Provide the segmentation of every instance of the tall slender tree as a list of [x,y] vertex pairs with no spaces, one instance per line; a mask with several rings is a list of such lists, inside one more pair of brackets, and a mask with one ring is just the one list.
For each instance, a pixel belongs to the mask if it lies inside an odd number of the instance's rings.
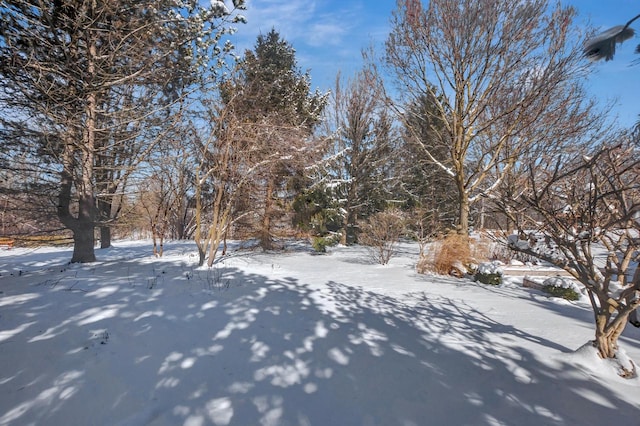
[[341,234],[343,244],[356,242],[358,221],[365,219],[371,214],[384,210],[391,196],[389,176],[393,169],[394,162],[391,158],[394,140],[392,120],[384,102],[384,92],[381,81],[372,73],[367,70],[361,70],[352,78],[345,82],[339,73],[332,93],[330,105],[325,114],[325,131],[331,143],[327,157],[328,169],[326,179],[330,179],[326,183],[343,212],[343,227]]
[[447,229],[451,229],[456,222],[457,201],[455,182],[443,168],[438,166],[425,155],[426,150],[436,161],[446,167],[451,167],[451,161],[447,141],[442,139],[444,123],[436,113],[437,103],[428,94],[412,101],[411,105],[407,106],[408,115],[407,119],[408,123],[402,134],[402,142],[398,155],[399,159],[398,164],[399,196],[406,199],[406,205],[410,208],[416,208],[417,218],[426,234],[433,235]]

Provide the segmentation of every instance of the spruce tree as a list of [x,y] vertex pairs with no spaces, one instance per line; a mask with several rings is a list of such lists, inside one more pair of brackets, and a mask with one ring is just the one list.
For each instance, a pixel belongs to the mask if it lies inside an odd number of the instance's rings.
[[257,206],[258,222],[252,224],[253,230],[257,235],[264,250],[272,248],[274,223],[283,217],[295,195],[298,180],[304,179],[304,168],[317,154],[312,141],[313,131],[321,119],[321,113],[326,102],[326,96],[316,91],[312,92],[310,75],[299,70],[292,45],[283,39],[273,28],[268,34],[259,36],[253,50],[247,50],[239,64],[235,75],[223,85],[222,98],[226,108],[232,112],[237,121],[244,122],[246,128],[253,128],[252,143],[253,163],[262,162],[261,176],[255,176],[253,193],[245,195],[254,201],[243,205]]

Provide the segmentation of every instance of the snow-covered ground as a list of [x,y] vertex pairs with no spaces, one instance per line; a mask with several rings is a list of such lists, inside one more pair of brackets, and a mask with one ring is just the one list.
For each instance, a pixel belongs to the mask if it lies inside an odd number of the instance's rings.
[[[339,246],[326,255],[316,255],[303,245],[284,253],[270,254],[244,250],[235,251],[210,269],[198,269],[195,247],[191,242],[169,243],[163,259],[153,258],[149,242],[116,242],[114,248],[97,251],[98,263],[68,265],[70,249],[0,249],[0,425],[537,425],[640,424],[640,379],[623,380],[585,344],[593,338],[592,315],[586,301],[572,303],[521,287],[517,277],[499,287],[444,277],[417,275],[414,269],[417,247],[407,243],[387,267],[373,264],[364,248]],[[628,325],[620,342],[629,357],[640,362],[640,330]]]

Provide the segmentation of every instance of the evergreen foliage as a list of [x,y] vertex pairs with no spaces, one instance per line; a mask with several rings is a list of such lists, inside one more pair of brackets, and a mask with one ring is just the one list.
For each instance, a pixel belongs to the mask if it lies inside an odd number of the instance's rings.
[[575,301],[580,299],[580,294],[572,288],[567,288],[550,285],[543,286],[544,291],[552,296],[556,297],[560,297],[570,301]]
[[[308,73],[302,73],[298,68],[293,47],[273,28],[268,34],[258,36],[254,49],[246,51],[233,76],[221,84],[221,97],[226,114],[231,114],[237,126],[241,126],[245,141],[245,152],[250,157],[249,162],[254,165],[259,164],[251,191],[243,196],[246,208],[253,209],[257,214],[258,220],[248,224],[251,232],[259,238],[261,246],[265,249],[272,248],[275,223],[281,220],[289,213],[291,203],[306,185],[305,169],[319,154],[313,139],[313,131],[320,121],[322,111],[326,102],[326,96],[317,91],[310,91],[310,77]],[[244,214],[246,210],[235,213]]]
[[[0,160],[4,164],[12,164],[14,156],[21,155],[22,165],[12,168],[18,179],[45,185],[47,190],[32,199],[42,201],[41,207],[74,234],[74,253],[71,262],[90,262],[94,260],[94,227],[111,219],[115,193],[123,194],[127,178],[152,150],[154,145],[179,117],[177,104],[193,86],[202,82],[203,77],[221,66],[221,55],[231,50],[232,45],[217,46],[233,21],[239,22],[243,19],[217,4],[205,8],[196,0],[115,1],[42,2],[35,0],[7,0],[0,5],[0,128],[3,143]],[[235,6],[242,8],[242,2],[236,1]]]
[[446,131],[446,125],[437,114],[437,101],[430,92],[413,100],[406,108],[408,117],[403,128],[403,134],[398,173],[402,182],[400,195],[407,198],[406,204],[408,208],[420,207],[423,222],[430,224],[429,232],[434,233],[455,227],[457,208],[456,186],[454,180],[440,167],[428,158],[424,151],[428,151],[438,163],[450,168],[451,158],[449,151],[450,147],[445,137]]

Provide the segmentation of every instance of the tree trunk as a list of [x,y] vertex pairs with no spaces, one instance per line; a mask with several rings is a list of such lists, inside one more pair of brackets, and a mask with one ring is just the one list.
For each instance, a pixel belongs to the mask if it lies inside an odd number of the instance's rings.
[[[79,175],[76,181],[76,187],[78,194],[78,215],[70,227],[73,231],[74,237],[74,250],[71,262],[76,263],[94,262],[96,259],[94,250],[95,240],[94,230],[95,226],[96,208],[94,192],[94,170],[96,139],[96,123],[97,97],[95,93],[89,93],[87,97],[86,111],[86,127],[84,131],[81,149],[81,159]],[[89,46],[88,77],[89,81],[95,74],[95,68],[96,46],[92,42]],[[67,212],[70,216],[69,207],[67,203]]]
[[73,230],[74,249],[71,263],[83,263],[94,262],[96,259],[94,249],[95,242],[94,231],[94,224],[90,221],[83,221],[83,223],[79,223]]
[[[95,243],[93,214],[94,208],[94,200],[91,192],[86,190],[86,183],[80,186],[85,188],[81,193],[78,206],[79,210],[76,218],[71,213],[71,205],[73,181],[73,148],[71,144],[67,143],[64,149],[63,158],[63,169],[60,180],[60,190],[58,196],[58,200],[57,213],[60,220],[65,226],[73,232],[74,249],[71,261],[73,263],[95,262],[94,242]],[[90,156],[84,154],[83,159],[83,163],[87,161]]]
[[459,214],[458,233],[462,235],[469,235],[469,218],[470,208],[469,197],[464,187],[462,182],[457,182],[460,200],[459,205]]
[[347,201],[345,208],[346,214],[345,216],[343,230],[340,243],[346,246],[352,244],[355,240],[353,233],[353,219],[354,213],[349,201]]
[[349,184],[346,203],[344,207],[346,212],[344,228],[344,232],[341,238],[341,244],[346,245],[353,245],[357,240],[355,231],[356,227],[356,221],[357,211],[353,204],[353,200],[355,200],[357,192],[357,180],[354,180]]
[[199,256],[198,265],[199,267],[203,266],[206,259],[206,242],[202,238],[202,210],[201,191],[202,183],[200,173],[200,166],[197,166],[195,174],[195,198],[196,202],[195,215],[195,220],[196,226],[194,232],[194,238],[198,251]]
[[225,203],[225,192],[224,185],[220,184],[216,190],[216,195],[214,200],[213,211],[211,218],[211,224],[207,240],[207,244],[209,244],[209,253],[207,261],[208,266],[211,267],[214,261],[222,239],[225,239],[225,245],[223,255],[226,250],[226,235],[230,221],[231,209],[231,203],[229,202]]
[[108,226],[102,225],[104,226],[100,226],[100,248],[103,249],[111,247],[111,228]]
[[216,217],[216,220],[211,226],[208,239],[209,249],[209,254],[207,258],[207,264],[210,268],[212,266],[216,258],[217,253],[221,242],[224,237],[226,230],[227,225],[225,217]]
[[[105,197],[101,197],[96,200],[97,215],[98,215],[100,226],[100,248],[104,249],[111,247],[111,235],[110,228],[107,224],[111,218],[112,204],[109,199]],[[99,190],[99,192],[108,191],[108,188],[104,188]]]
[[154,257],[158,257],[157,238],[157,232],[155,224],[153,224],[151,225],[152,237],[152,241],[153,253]]
[[[77,217],[70,226],[74,235],[74,250],[71,263],[80,263],[93,262],[96,260],[94,248],[95,244],[95,234],[94,236],[95,222],[94,218],[95,210],[95,197],[94,199],[91,183],[91,172],[84,172],[82,178],[81,193],[79,199],[79,209]],[[92,160],[92,152],[85,152],[83,156],[83,161],[86,169],[91,170]]]
[[273,205],[273,196],[275,185],[274,179],[269,176],[267,183],[265,194],[265,201],[264,214],[259,235],[261,247],[265,250],[269,250],[273,249],[273,242],[271,238],[271,221]]
[[[96,260],[94,248],[95,244],[95,236],[94,232],[95,226],[94,215],[95,207],[94,200],[90,185],[90,179],[85,175],[83,175],[81,187],[84,189],[78,200],[79,208],[77,218],[71,220],[71,225],[70,227],[73,232],[74,248],[71,263],[82,263],[93,262]],[[85,162],[90,160],[91,154],[86,154]]]
[[226,256],[228,247],[227,243],[228,231],[228,227],[227,227],[224,233],[223,240],[223,247],[222,256]]
[[623,331],[627,321],[628,314],[623,316],[625,318],[616,318],[616,322],[612,323],[610,321],[610,316],[601,313],[596,316],[596,337],[594,344],[603,359],[608,359],[615,358],[618,347],[618,339]]
[[206,256],[206,247],[202,246],[201,244],[197,244],[199,258],[198,263],[199,268],[205,264]]
[[340,244],[346,246],[348,243],[348,237],[347,235],[349,231],[350,211],[350,207],[348,199],[347,202],[344,208],[346,213],[344,219],[341,236],[340,237]]

